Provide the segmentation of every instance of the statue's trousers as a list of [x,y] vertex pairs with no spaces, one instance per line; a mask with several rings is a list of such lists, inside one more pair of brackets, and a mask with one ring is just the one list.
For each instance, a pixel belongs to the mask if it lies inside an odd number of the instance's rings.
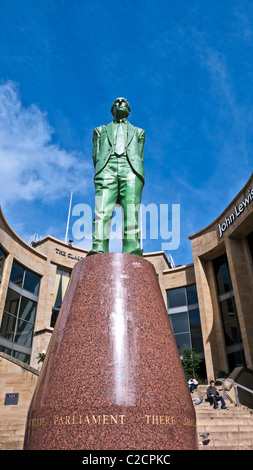
[[119,204],[123,210],[123,252],[142,256],[142,252],[139,245],[139,230],[138,217],[143,186],[142,180],[134,173],[126,156],[116,156],[111,156],[105,168],[95,176],[95,205],[93,227],[93,250],[99,252],[109,252],[109,241],[112,215],[116,204]]

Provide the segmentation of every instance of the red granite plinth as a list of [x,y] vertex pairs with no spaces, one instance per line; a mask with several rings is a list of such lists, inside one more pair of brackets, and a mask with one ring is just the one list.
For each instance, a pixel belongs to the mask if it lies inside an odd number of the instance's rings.
[[67,292],[52,337],[28,414],[24,449],[37,450],[86,450],[158,450],[194,450],[198,448],[197,441],[195,412],[155,270],[152,264],[144,259],[133,255],[118,253],[107,253],[88,257],[78,262],[73,271]]

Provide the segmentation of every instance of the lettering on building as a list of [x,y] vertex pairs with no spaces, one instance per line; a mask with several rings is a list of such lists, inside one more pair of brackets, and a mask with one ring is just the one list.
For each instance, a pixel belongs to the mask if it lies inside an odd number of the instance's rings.
[[253,200],[253,189],[249,189],[251,190],[248,190],[248,194],[244,199],[238,206],[234,206],[234,211],[227,217],[225,217],[224,222],[220,224],[218,224],[219,234],[220,239],[223,235],[223,234],[234,222],[243,212],[249,205]]
[[73,254],[69,252],[67,253],[66,251],[58,249],[58,248],[55,249],[56,253],[56,254],[60,255],[64,257],[65,257],[79,261],[80,260],[84,258],[82,256],[78,256]]

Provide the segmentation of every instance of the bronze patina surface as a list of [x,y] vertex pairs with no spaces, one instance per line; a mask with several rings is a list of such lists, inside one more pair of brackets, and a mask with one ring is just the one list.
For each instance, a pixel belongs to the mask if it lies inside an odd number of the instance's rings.
[[95,203],[93,229],[93,245],[88,255],[109,252],[110,225],[116,203],[122,207],[123,217],[123,243],[122,252],[142,256],[139,240],[140,234],[138,220],[139,209],[144,181],[144,170],[143,166],[144,152],[145,131],[134,126],[126,119],[130,112],[130,106],[125,98],[117,98],[110,109],[115,119],[108,124],[95,128],[93,135],[93,159],[95,170]]

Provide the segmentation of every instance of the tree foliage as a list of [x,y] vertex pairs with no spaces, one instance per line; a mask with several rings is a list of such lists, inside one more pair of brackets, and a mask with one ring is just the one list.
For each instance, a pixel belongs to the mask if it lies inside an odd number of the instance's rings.
[[185,346],[182,351],[182,356],[181,356],[183,368],[186,376],[187,380],[191,377],[195,377],[196,378],[200,362],[201,362],[198,356],[194,351],[194,350],[189,348]]

